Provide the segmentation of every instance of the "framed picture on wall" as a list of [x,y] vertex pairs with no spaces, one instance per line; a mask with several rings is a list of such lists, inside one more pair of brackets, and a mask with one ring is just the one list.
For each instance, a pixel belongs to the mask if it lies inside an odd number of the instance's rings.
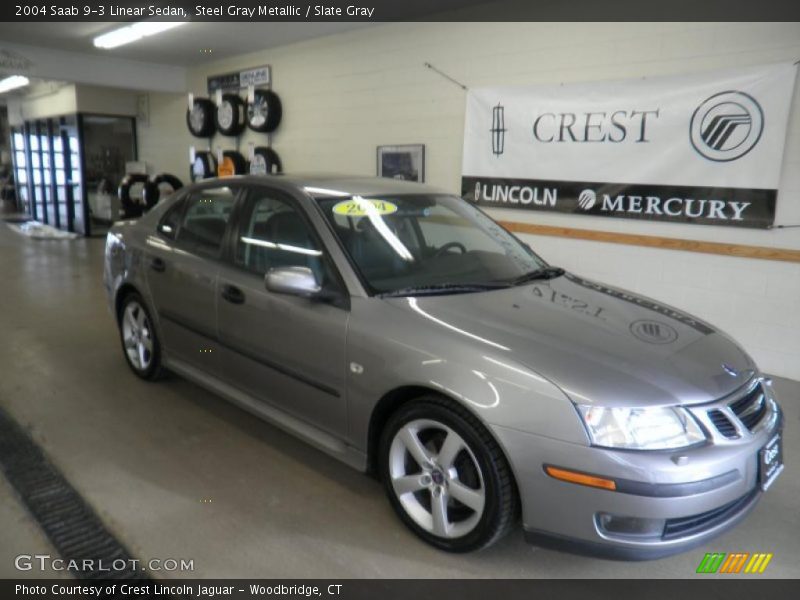
[[411,145],[389,145],[377,147],[377,176],[409,181],[425,182],[425,146],[421,143]]

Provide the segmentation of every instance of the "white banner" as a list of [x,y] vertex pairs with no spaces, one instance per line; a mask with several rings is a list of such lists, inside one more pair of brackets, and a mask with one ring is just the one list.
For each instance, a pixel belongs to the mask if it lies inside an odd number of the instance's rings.
[[486,88],[468,91],[461,189],[466,197],[483,206],[566,212],[591,215],[752,227],[769,227],[773,221],[789,114],[797,68],[792,63],[681,76],[602,82]]

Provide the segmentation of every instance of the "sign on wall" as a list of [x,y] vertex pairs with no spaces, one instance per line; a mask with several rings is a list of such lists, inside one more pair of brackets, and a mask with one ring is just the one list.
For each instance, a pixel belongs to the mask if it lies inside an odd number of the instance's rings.
[[470,89],[467,100],[462,176],[462,195],[481,206],[624,218],[759,228],[772,226],[790,107],[797,68],[790,63],[684,76],[605,82]]
[[211,76],[207,78],[207,86],[209,94],[218,90],[238,92],[238,90],[252,86],[256,87],[261,86],[269,85],[271,81],[271,69],[269,65],[259,67]]

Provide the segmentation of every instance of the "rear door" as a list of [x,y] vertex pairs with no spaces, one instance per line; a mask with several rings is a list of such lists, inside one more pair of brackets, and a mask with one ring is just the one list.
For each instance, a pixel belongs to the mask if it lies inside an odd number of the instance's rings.
[[[295,199],[281,191],[261,186],[249,189],[231,245],[231,261],[219,269],[219,301],[218,315],[222,377],[256,397],[337,436],[346,434],[345,386],[345,340],[349,309],[349,299],[334,266],[302,208]],[[310,268],[325,291],[335,299],[326,301],[270,292],[265,288],[265,275],[271,268],[302,266]]]
[[217,279],[221,257],[238,190],[229,186],[215,186],[192,191],[162,219],[158,226],[158,235],[148,240],[146,261],[147,281],[161,327],[162,341],[167,356],[216,373],[218,364],[214,350],[217,331],[216,297]]

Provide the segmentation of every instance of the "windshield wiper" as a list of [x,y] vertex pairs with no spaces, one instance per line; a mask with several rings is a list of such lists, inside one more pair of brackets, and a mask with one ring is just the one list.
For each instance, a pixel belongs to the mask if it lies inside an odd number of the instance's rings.
[[380,297],[393,297],[463,293],[469,293],[506,288],[510,285],[506,283],[464,283],[462,284],[450,283],[423,286],[409,287],[376,294]]
[[511,282],[511,285],[517,285],[536,280],[549,280],[564,275],[565,271],[563,268],[551,266],[540,268],[524,274],[518,277]]

